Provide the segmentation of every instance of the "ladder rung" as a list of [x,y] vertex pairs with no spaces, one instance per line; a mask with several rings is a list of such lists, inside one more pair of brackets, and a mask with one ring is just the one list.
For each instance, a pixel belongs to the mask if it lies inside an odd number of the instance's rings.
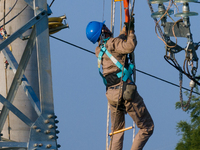
[[123,132],[127,130],[129,130],[135,127],[133,126],[131,126],[129,127],[115,131],[111,133],[109,133],[109,136],[111,136],[115,134],[117,134]]

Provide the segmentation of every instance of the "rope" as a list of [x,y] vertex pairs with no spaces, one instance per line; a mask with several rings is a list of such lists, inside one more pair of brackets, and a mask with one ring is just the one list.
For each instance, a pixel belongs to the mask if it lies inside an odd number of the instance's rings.
[[118,98],[117,104],[115,112],[114,122],[112,134],[113,136],[111,136],[110,146],[110,150],[111,150],[112,146],[113,137],[114,135],[113,135],[115,127],[116,123],[116,119],[118,107],[119,101],[121,95],[123,84],[122,78],[123,78],[124,67],[126,58],[126,54],[122,59],[123,62],[122,73],[120,84],[120,88]]
[[[131,63],[134,65],[133,72],[133,80],[135,84],[136,82],[136,69],[135,56],[134,52],[133,50],[131,58],[132,58],[131,62],[132,61]],[[133,3],[131,9],[131,18],[134,14],[134,10],[135,0],[133,0]],[[133,128],[134,126],[133,133],[133,137],[132,144],[134,142],[135,136],[135,123],[133,120]],[[131,6],[131,3],[130,4]]]
[[[180,99],[181,107],[183,111],[187,111],[189,108],[191,100],[192,95],[193,87],[191,87],[190,94],[189,93],[189,98],[186,104],[184,106],[183,101],[182,88],[182,77],[181,77],[180,82]],[[179,75],[182,76],[182,73],[180,72],[181,75]]]
[[[170,0],[169,3],[167,10],[165,12],[156,23],[155,28],[155,32],[158,38],[162,41],[163,41],[166,46],[170,48],[174,48],[177,44],[177,39],[173,31],[173,35],[174,35],[176,40],[176,44],[172,46],[168,45],[163,38],[164,37],[160,38],[157,32],[157,26],[163,17],[164,17],[167,13],[169,17],[169,15],[168,12],[171,7],[173,3],[172,0]],[[178,22],[179,22],[179,21],[178,20]],[[173,27],[174,27],[174,26],[173,25]]]
[[110,106],[108,102],[107,109],[107,124],[106,137],[106,150],[109,150],[108,138],[109,130],[109,115],[110,111],[108,110],[110,110]]
[[113,23],[112,25],[113,19],[112,17],[113,13],[113,0],[111,0],[111,24],[110,29],[112,33],[113,31]]
[[[178,70],[179,70],[179,83],[180,87],[179,85],[180,89],[180,99],[181,107],[183,111],[187,111],[189,108],[191,100],[192,93],[193,91],[193,87],[191,87],[189,97],[186,104],[184,106],[183,103],[182,86],[182,81],[183,83],[182,79],[182,75],[183,73],[186,74],[184,69],[184,71],[183,71],[180,66],[176,60],[177,59],[168,58],[170,57],[165,56],[165,59],[173,66]],[[170,59],[173,63],[173,64],[167,60],[168,59]],[[184,63],[185,65],[185,60]]]
[[[162,39],[165,39],[161,28],[159,24],[156,25],[160,35],[161,35]],[[152,6],[149,2],[149,0],[147,0],[151,13],[151,14],[154,13],[153,7]],[[154,22],[157,23],[158,22],[156,18],[154,18]]]
[[105,9],[105,0],[103,0],[103,12],[102,23],[104,21],[104,17]]
[[120,32],[122,29],[122,1],[120,1]]

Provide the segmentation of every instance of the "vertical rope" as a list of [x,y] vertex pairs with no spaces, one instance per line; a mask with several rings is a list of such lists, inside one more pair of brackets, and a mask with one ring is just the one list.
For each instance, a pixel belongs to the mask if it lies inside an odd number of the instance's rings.
[[[158,22],[156,18],[154,18],[154,22],[155,22],[160,35],[161,35],[162,39],[164,40],[165,39],[161,28],[159,24],[156,23]],[[150,0],[147,0],[147,2],[149,6],[151,13],[151,14],[154,13],[153,7],[152,6],[150,2],[148,1]]]
[[113,0],[111,0],[111,20],[110,29],[113,34],[113,26],[112,21],[113,23],[113,17],[112,19],[113,15]]
[[136,130],[135,126],[135,122],[133,120],[133,128],[134,126],[133,133],[133,141],[131,142],[134,142]]
[[112,28],[113,38],[114,36],[114,30],[115,18],[115,3],[117,2],[114,2],[113,5],[113,15],[112,24]]
[[122,29],[122,1],[120,1],[120,32]]
[[105,0],[103,0],[103,11],[102,22],[104,21],[104,17],[105,9]]
[[124,68],[126,57],[126,55],[122,57],[123,66],[122,69],[122,74],[120,84],[120,88],[119,92],[118,99],[115,112],[114,122],[112,134],[110,144],[110,150],[111,150],[112,146],[112,144],[114,133],[113,135],[114,132],[116,121],[117,112],[118,108],[119,100],[122,92],[123,82],[122,77],[123,79]]
[[109,112],[110,106],[108,101],[107,112],[107,124],[106,137],[106,150],[109,150],[109,145],[108,143],[109,139],[108,141],[109,137],[109,118],[110,110]]

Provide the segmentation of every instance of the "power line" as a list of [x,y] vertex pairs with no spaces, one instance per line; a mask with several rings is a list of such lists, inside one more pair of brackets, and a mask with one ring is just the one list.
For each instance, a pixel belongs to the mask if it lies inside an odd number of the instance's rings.
[[[140,70],[137,69],[135,70],[141,73],[154,78],[164,82],[172,85],[177,87],[181,87],[178,85],[163,79],[150,74]],[[76,45],[61,39],[51,35],[49,36],[51,37],[65,43],[78,48],[90,53],[95,54],[95,53],[91,51]],[[183,87],[181,88],[188,91],[189,91],[191,90]],[[200,93],[196,92],[193,91],[193,93],[200,95]]]
[[95,53],[91,51],[76,45],[63,40],[59,38],[55,37],[51,35],[49,36],[51,37],[58,40],[73,46],[88,52],[94,54],[95,54]]
[[53,0],[49,6],[50,7],[51,7],[55,0]]

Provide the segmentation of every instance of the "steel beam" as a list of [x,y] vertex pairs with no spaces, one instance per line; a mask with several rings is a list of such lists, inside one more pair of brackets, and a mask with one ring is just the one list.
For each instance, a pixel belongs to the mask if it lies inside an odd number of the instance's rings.
[[0,142],[0,147],[15,147],[26,148],[27,147],[27,143],[25,142]]
[[30,127],[32,126],[33,122],[19,110],[6,99],[0,94],[0,101],[6,108],[7,106],[7,110],[8,109],[13,113],[26,124]]
[[[26,94],[30,100],[37,113],[40,114],[40,102],[35,93],[29,84],[27,79],[26,78],[24,74],[21,80],[17,80],[20,75],[20,73],[18,73],[18,74],[14,79],[16,80],[13,80],[11,87],[9,91],[6,99],[12,103],[15,95],[17,91],[19,84],[21,84]],[[7,47],[2,51],[11,67],[14,73],[16,73],[17,72],[18,64],[11,52]],[[0,120],[1,124],[0,125],[0,131],[2,131],[4,125],[8,112],[7,108],[5,107],[3,107],[3,108],[0,115]],[[30,49],[28,48],[33,47],[30,45],[32,44],[28,44],[28,45],[25,49],[26,51],[31,51],[32,48]],[[31,41],[27,43],[32,43],[35,40],[29,40]],[[19,66],[22,66],[26,64],[22,64],[23,62],[22,60],[21,65]],[[23,70],[24,67],[19,67]],[[24,58],[26,55],[21,56]],[[34,31],[33,33],[35,34]],[[32,39],[33,35],[31,38]],[[25,52],[27,53],[29,52]]]
[[[39,89],[41,105],[41,109],[42,113],[49,114],[54,113],[53,98],[52,82],[51,65],[50,49],[49,40],[49,34],[48,21],[48,17],[46,16],[35,25],[36,29],[36,44],[37,54],[38,64],[39,84]],[[40,8],[42,9],[36,9],[35,14],[36,15],[40,14],[41,13],[40,10],[43,9],[47,10],[47,5],[46,0],[35,0],[35,7]]]
[[33,9],[33,0],[24,0],[29,6]]
[[[48,19],[49,18],[45,17],[41,20],[35,25],[36,29],[36,45],[37,53],[38,67],[39,85],[39,89],[41,106],[41,110],[42,114],[40,115],[36,121],[33,126],[36,126],[42,130],[39,134],[34,128],[31,128],[29,146],[28,144],[28,149],[34,149],[33,144],[38,142],[37,141],[41,143],[47,148],[53,149],[57,150],[57,146],[55,128],[54,108],[53,103],[53,96],[52,81],[50,51],[49,38]],[[45,11],[47,8],[47,0],[36,0],[34,1],[34,5],[35,15],[42,12],[39,12],[44,9]],[[43,150],[43,148],[41,147],[37,147],[37,150]],[[49,134],[45,134],[48,130]]]
[[34,17],[27,23],[22,27],[19,29],[9,37],[3,42],[0,44],[0,51],[2,50],[11,43],[17,38],[21,36],[23,33],[29,29],[35,24],[42,19],[47,16],[47,11],[43,10],[43,11]]

